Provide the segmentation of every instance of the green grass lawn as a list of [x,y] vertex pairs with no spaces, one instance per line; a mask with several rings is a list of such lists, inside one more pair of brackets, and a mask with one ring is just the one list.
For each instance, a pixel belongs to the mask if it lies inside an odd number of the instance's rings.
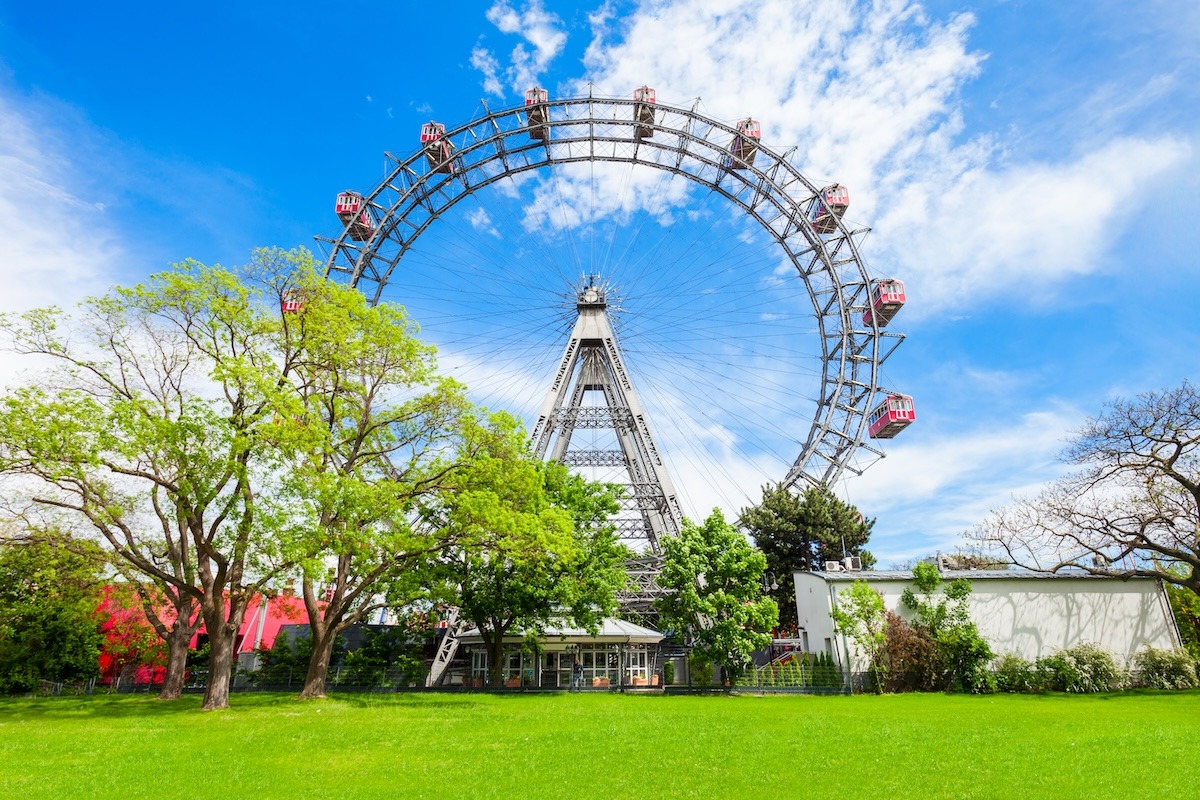
[[600,798],[985,797],[1190,797],[1200,753],[1200,692],[1087,696],[988,696],[920,695],[833,697],[781,696],[629,696],[605,694],[507,695],[339,695],[328,700],[302,703],[286,695],[236,694],[230,711],[200,714],[197,696],[170,703],[139,695],[0,700],[0,798],[391,798],[395,797]]

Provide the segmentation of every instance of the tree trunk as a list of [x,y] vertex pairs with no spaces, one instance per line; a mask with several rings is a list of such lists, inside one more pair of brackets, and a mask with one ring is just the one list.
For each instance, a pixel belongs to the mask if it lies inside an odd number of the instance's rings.
[[[341,617],[339,611],[341,604],[343,587],[340,583],[335,586],[333,595],[323,610],[318,603],[315,582],[306,574],[302,580],[302,595],[308,617],[310,637],[313,644],[304,684],[299,697],[303,699],[324,698],[327,676],[333,648],[338,631],[336,623]],[[335,624],[331,624],[331,618]]]
[[218,626],[218,635],[212,635],[210,626],[210,651],[208,680],[202,710],[212,710],[229,708],[228,700],[230,687],[233,655],[234,633],[230,626],[222,624]]
[[493,633],[493,641],[484,641],[488,652],[488,687],[493,688],[503,687],[503,658],[504,650],[502,633]]
[[160,699],[169,700],[177,699],[181,696],[186,676],[186,662],[190,647],[191,639],[198,625],[198,620],[190,623],[186,617],[178,617],[173,625],[167,640],[168,653],[165,676],[159,696]]
[[215,614],[205,613],[205,624],[209,634],[209,672],[202,710],[212,710],[228,708],[235,639],[238,626],[224,619],[223,604],[217,605]]
[[324,635],[314,640],[312,653],[308,667],[304,686],[299,696],[304,699],[324,698],[328,670],[332,652],[336,638],[336,634],[331,626],[325,628]]

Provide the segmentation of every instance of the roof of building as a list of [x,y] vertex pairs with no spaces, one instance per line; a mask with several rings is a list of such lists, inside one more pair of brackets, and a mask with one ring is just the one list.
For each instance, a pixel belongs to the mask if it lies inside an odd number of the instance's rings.
[[[945,570],[941,572],[943,579],[950,580],[965,578],[970,580],[1019,579],[1047,580],[1052,579],[1092,579],[1125,580],[1137,579],[1136,577],[1096,574],[1079,569],[1066,570],[1055,573],[1013,569],[1014,570]],[[850,571],[815,572],[799,571],[796,573],[814,575],[830,582],[852,582],[856,580],[881,581],[910,581],[913,577],[911,570],[854,570]]]
[[[596,634],[592,634],[585,629],[564,625],[552,625],[547,627],[540,639],[544,641],[557,639],[562,640],[583,640],[603,642],[659,643],[665,637],[657,631],[628,621],[614,618],[604,618]],[[460,640],[467,641],[473,640],[482,641],[478,628],[470,628],[459,636]],[[504,640],[519,641],[524,637],[519,633],[506,636]]]

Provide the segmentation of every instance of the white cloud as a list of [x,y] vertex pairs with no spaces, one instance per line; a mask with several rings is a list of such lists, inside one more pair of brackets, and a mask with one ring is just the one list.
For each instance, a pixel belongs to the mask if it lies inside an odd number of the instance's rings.
[[998,169],[977,167],[935,171],[908,181],[878,221],[883,247],[892,262],[905,264],[911,290],[922,299],[915,311],[927,314],[949,307],[961,307],[980,300],[979,287],[989,287],[984,299],[997,290],[1021,285],[1023,301],[1037,300],[1031,289],[1051,287],[1071,276],[1095,273],[1118,235],[1133,226],[1157,180],[1190,157],[1189,146],[1178,138],[1162,137],[1154,140],[1123,138],[1066,163],[1027,163]]
[[892,504],[931,499],[955,484],[981,476],[1006,476],[1012,473],[1050,469],[1070,430],[1082,421],[1082,415],[1061,410],[1029,412],[1016,421],[994,419],[981,428],[931,439],[927,437],[918,443],[906,445],[899,440],[889,449],[889,456],[856,481],[856,494],[882,508],[890,508]]
[[490,216],[484,208],[481,207],[468,212],[465,216],[470,225],[476,230],[484,232],[494,237],[500,238],[501,234],[493,224]]
[[880,518],[873,548],[885,561],[922,556],[940,550],[945,551],[961,545],[961,534],[985,517],[990,510],[1006,504],[1014,495],[1032,494],[1066,470],[1057,458],[1072,431],[1083,422],[1085,415],[1077,409],[1053,406],[1012,419],[990,416],[982,426],[907,443],[900,439],[888,447],[888,456],[860,477],[845,480],[845,490],[852,494],[854,503],[868,516]]
[[[17,313],[34,308],[55,305],[66,309],[87,295],[103,293],[114,281],[126,253],[106,213],[106,203],[94,198],[58,129],[38,109],[27,106],[0,88],[0,220],[0,311]],[[27,381],[50,365],[47,360],[0,351],[0,388]]]
[[[683,106],[700,97],[700,111],[727,122],[752,114],[762,122],[765,142],[779,150],[797,142],[796,164],[816,181],[836,180],[851,187],[850,217],[855,224],[872,224],[877,232],[866,255],[876,270],[905,278],[919,300],[905,315],[940,313],[978,303],[981,282],[996,290],[1035,283],[1048,291],[1073,276],[1097,272],[1109,247],[1148,201],[1132,187],[1150,186],[1189,159],[1189,145],[1174,136],[1125,136],[1040,160],[1011,161],[1002,136],[983,134],[964,139],[962,89],[984,69],[988,57],[968,46],[975,17],[966,13],[935,19],[910,0],[882,0],[852,4],[797,4],[789,0],[663,0],[641,3],[633,13],[619,20],[607,3],[589,17],[594,35],[584,58],[586,73],[570,85],[570,94],[584,94],[592,83],[600,93],[623,96],[646,81],[657,85],[660,101]],[[530,63],[545,64],[561,47],[556,23],[534,2],[520,12],[500,1],[488,15],[501,31],[525,35],[546,58],[538,60],[520,45],[504,68],[494,60],[485,75],[503,72],[518,89],[531,84]],[[569,226],[588,224],[595,219],[576,204],[563,214],[547,190],[536,195],[526,220]],[[1138,107],[1140,92],[1107,85],[1084,105],[1103,104],[1111,117]],[[665,199],[645,192],[620,203],[621,214],[644,209],[661,216]],[[563,198],[593,192],[578,170],[555,189]],[[1163,75],[1140,89],[1160,95],[1170,87],[1172,78]],[[620,191],[617,180],[601,180],[594,185],[608,197]],[[599,213],[617,213],[617,201],[601,197]],[[989,297],[1012,297],[997,290]]]
[[667,180],[667,173],[651,169],[630,170],[622,164],[599,163],[595,164],[569,164],[556,168],[553,174],[539,179],[525,208],[522,224],[526,231],[553,229],[572,229],[609,219],[624,225],[635,213],[645,212],[661,226],[669,226],[688,201],[689,184],[683,180]]
[[516,9],[505,0],[498,0],[486,13],[487,19],[503,33],[520,36],[524,41],[517,44],[510,53],[507,66],[502,70],[495,55],[480,45],[472,51],[471,64],[484,74],[484,90],[492,94],[503,97],[504,92],[501,75],[508,81],[509,87],[519,95],[529,88],[539,84],[540,76],[565,47],[567,35],[558,16],[546,11],[541,0],[531,0]]
[[477,46],[471,52],[471,63],[473,67],[483,73],[484,77],[483,88],[487,93],[503,97],[504,93],[503,86],[498,76],[500,68],[499,62],[491,52],[481,46]]
[[14,99],[0,92],[0,178],[0,273],[4,288],[0,295],[0,309],[11,311],[53,304],[67,305],[88,294],[102,290],[110,283],[124,252],[112,225],[106,220],[104,203],[85,195],[87,189],[79,177],[69,149],[60,142],[53,129],[35,115],[20,107]]

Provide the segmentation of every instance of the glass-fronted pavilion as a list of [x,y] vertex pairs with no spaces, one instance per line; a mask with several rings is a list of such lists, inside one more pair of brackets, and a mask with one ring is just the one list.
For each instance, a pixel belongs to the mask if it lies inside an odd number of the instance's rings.
[[[595,636],[584,629],[564,626],[549,627],[539,640],[540,654],[533,654],[523,647],[524,637],[518,634],[505,637],[502,677],[507,688],[570,689],[574,664],[578,659],[583,667],[583,687],[658,686],[658,649],[664,635],[656,631],[624,620],[605,618]],[[468,685],[485,686],[488,670],[488,656],[478,629],[470,629],[459,636],[469,664]]]

